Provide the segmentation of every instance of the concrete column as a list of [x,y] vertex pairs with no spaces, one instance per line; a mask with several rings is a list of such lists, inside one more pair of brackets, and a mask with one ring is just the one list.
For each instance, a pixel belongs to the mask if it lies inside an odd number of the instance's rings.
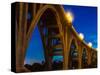
[[87,50],[88,54],[88,65],[90,65],[91,61],[91,54],[90,49]]
[[36,13],[36,4],[33,4],[33,17],[35,17]]
[[16,53],[16,71],[20,71],[19,70],[22,66],[23,65],[22,62],[22,54],[21,56],[22,52],[22,37],[21,28],[22,22],[22,18],[23,10],[22,12],[23,8],[23,3],[20,3],[19,14],[19,24],[18,22],[19,25],[18,38],[17,42],[18,41],[17,45],[18,43],[16,50],[17,48]]
[[64,59],[63,64],[63,69],[66,70],[67,68],[68,61],[67,63],[68,59],[67,56],[68,58],[67,53],[67,27],[65,27],[63,35],[63,40],[64,44],[62,45],[64,45],[63,56],[64,54],[63,59]]
[[[26,28],[27,20],[26,22],[27,16],[26,18],[27,14],[28,13],[26,13],[28,8],[26,4],[22,3],[20,3],[20,4],[19,8],[20,6],[19,11],[19,24],[18,22],[19,26],[18,36],[17,34],[18,37],[18,40],[15,41],[17,41],[16,54],[16,72],[17,72],[30,71],[28,70],[24,67],[24,59],[26,47],[25,48],[26,40]],[[25,6],[25,7],[24,8],[24,6]]]
[[69,48],[70,36],[69,38],[70,34],[69,31],[67,27],[67,24],[64,30],[64,63],[63,68],[64,70],[68,69],[68,62],[69,52]]
[[78,64],[80,70],[82,67],[82,47],[80,41],[78,46],[79,58],[78,56],[79,60],[79,66]]

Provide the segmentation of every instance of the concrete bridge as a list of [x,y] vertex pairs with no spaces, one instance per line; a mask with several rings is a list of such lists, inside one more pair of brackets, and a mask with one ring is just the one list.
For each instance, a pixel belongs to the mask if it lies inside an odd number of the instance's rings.
[[[77,68],[78,69],[84,68],[86,65],[90,65],[96,62],[97,62],[97,53],[96,49],[94,49],[87,44],[84,40],[85,39],[80,38],[79,34],[76,31],[73,26],[71,21],[69,21],[69,18],[66,18],[66,13],[61,5],[42,4],[31,3],[14,3],[15,5],[15,16],[16,34],[16,68],[16,72],[29,71],[24,66],[24,62],[26,53],[26,49],[28,45],[30,38],[32,34],[32,31],[35,29],[36,25],[37,25],[40,32],[44,49],[45,59],[48,65],[48,69],[49,71],[52,67],[52,60],[53,56],[63,56],[63,68],[64,70]],[[27,17],[27,16],[29,12],[32,16],[28,21]],[[97,63],[96,64],[97,66]]]

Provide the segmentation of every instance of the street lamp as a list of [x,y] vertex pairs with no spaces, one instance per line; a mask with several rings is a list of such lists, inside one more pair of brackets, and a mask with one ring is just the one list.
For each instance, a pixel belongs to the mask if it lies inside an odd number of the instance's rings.
[[80,32],[79,37],[82,41],[84,39],[84,35],[85,34],[81,33]]
[[66,17],[69,23],[72,23],[73,21],[73,14],[70,12],[66,12]]
[[89,47],[92,47],[92,43],[90,41],[88,44]]

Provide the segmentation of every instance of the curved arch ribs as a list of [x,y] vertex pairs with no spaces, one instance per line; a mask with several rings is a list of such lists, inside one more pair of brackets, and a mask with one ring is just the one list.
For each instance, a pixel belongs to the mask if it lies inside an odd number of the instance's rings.
[[[31,10],[33,11],[32,14],[33,18],[31,22],[30,21],[30,25],[27,24],[27,16],[29,7],[27,6],[30,6],[26,3],[19,3],[19,11],[16,11],[17,15],[15,16],[18,16],[18,19],[16,19],[16,32],[18,32],[16,36],[16,70],[17,72],[22,71],[28,71],[28,70],[24,68],[24,62],[26,51],[27,46],[32,33],[32,32],[36,26],[38,22],[42,15],[48,8],[55,12],[55,14],[54,12],[57,21],[57,25],[59,30],[59,34],[61,35],[60,39],[61,39],[63,47],[63,69],[68,69],[68,58],[70,50],[70,46],[71,40],[74,38],[75,39],[77,43],[77,47],[79,55],[79,68],[81,68],[81,64],[82,48],[86,47],[88,51],[88,64],[92,63],[91,62],[91,52],[92,50],[95,51],[94,49],[88,47],[84,42],[80,40],[77,33],[75,32],[77,31],[74,31],[71,25],[67,23],[67,21],[65,17],[65,13],[63,8],[62,7],[62,6],[47,5],[41,4],[32,4],[33,9]],[[39,26],[38,25],[43,42],[46,39],[43,39],[43,36],[41,32],[41,27]],[[27,31],[27,29],[28,25],[29,27]]]

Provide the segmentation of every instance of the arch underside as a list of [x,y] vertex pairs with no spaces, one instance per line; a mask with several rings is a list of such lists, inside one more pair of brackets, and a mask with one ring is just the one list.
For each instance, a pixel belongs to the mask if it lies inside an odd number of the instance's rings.
[[[48,63],[46,65],[48,66],[46,66],[48,70],[51,70],[55,68],[54,66],[53,68],[53,62],[54,64],[53,60],[53,57],[56,56],[63,56],[63,52],[62,54],[63,48],[62,43],[61,36],[58,26],[56,18],[53,16],[55,16],[53,11],[52,10],[48,8],[42,15],[37,25],[38,25],[38,27],[40,31],[41,36],[44,47],[45,58],[46,62],[44,63]],[[61,67],[60,69],[62,69]]]
[[70,48],[69,57],[68,55],[69,59],[68,62],[69,60],[68,68],[71,69],[78,69],[79,60],[78,62],[79,55],[77,54],[79,54],[77,46],[75,42],[77,42],[73,39],[71,43]]

